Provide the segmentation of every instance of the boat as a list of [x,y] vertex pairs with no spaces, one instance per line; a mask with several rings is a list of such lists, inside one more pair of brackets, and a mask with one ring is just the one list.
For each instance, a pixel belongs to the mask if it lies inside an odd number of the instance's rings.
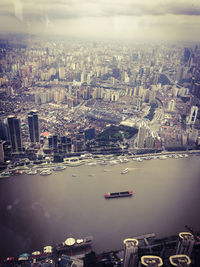
[[68,166],[71,167],[77,167],[82,165],[86,162],[84,161],[71,161],[65,164]]
[[36,175],[37,173],[37,169],[32,169],[27,171],[26,170],[26,174],[31,175]]
[[143,159],[139,157],[139,158],[136,159],[137,162],[142,162],[143,160]]
[[114,198],[125,197],[129,197],[133,195],[133,192],[131,191],[124,191],[122,192],[109,193],[105,193],[104,196],[106,198]]
[[9,178],[10,174],[11,173],[4,171],[6,172],[2,172],[0,175],[0,178]]
[[98,164],[95,162],[92,162],[88,163],[88,166],[96,166]]
[[133,161],[142,162],[143,160],[144,159],[139,157],[137,158],[133,158]]
[[129,172],[129,168],[125,168],[125,169],[121,171],[121,174],[125,174]]
[[129,160],[126,158],[120,158],[119,161],[121,163],[127,163]]
[[72,251],[73,249],[75,250],[77,249],[86,247],[91,245],[93,238],[93,236],[89,236],[87,237],[76,239],[72,237],[67,238],[65,241],[60,244],[57,244],[55,248],[57,252],[58,251]]
[[111,164],[109,165],[116,165],[117,163],[117,161],[116,160],[112,160],[108,162]]
[[162,155],[158,157],[160,158],[159,159],[163,160],[168,158],[167,157],[166,155]]
[[46,176],[44,175],[50,175],[52,173],[51,170],[47,169],[43,169],[40,173],[40,175]]
[[11,171],[11,174],[17,176],[22,174],[23,172],[17,169],[18,170],[15,170]]
[[66,169],[66,167],[64,166],[58,166],[53,169],[55,171],[60,171]]
[[107,165],[107,163],[104,159],[103,161],[99,162],[100,165]]

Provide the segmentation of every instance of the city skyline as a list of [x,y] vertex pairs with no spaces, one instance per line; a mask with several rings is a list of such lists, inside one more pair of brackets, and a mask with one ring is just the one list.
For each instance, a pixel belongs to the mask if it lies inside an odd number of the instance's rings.
[[140,1],[136,0],[135,1],[127,0],[123,1],[103,0],[98,1],[86,0],[79,0],[75,1],[67,0],[61,0],[51,1],[41,0],[27,1],[23,0],[7,1],[3,0],[0,4],[0,33],[23,33],[41,35],[51,35],[49,36],[59,35],[68,37],[100,39],[120,39],[142,41],[190,41],[199,42],[200,38],[198,33],[200,26],[200,3],[195,0],[189,2],[185,0],[181,0],[174,2],[170,0],[164,1],[157,0],[149,1],[144,0]]

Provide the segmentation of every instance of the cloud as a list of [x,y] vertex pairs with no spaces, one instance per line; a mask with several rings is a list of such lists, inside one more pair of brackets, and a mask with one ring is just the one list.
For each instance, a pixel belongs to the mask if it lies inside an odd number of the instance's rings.
[[[38,19],[38,15],[39,16],[46,14],[53,19],[64,19],[69,18],[84,17],[129,16],[158,15],[162,15],[169,14],[179,15],[200,16],[200,0],[178,0],[174,1],[170,0],[54,0],[16,0],[10,1],[12,0],[4,1],[6,0],[1,0],[0,7],[0,13],[7,12],[11,13],[13,9],[12,4],[13,2],[14,9],[20,10],[20,13],[23,8],[23,15],[25,18]],[[22,14],[20,16],[22,19]]]
[[[18,31],[27,30],[27,24],[30,33],[65,34],[76,35],[80,36],[84,35],[93,36],[125,36],[143,38],[144,34],[151,38],[186,38],[200,38],[197,30],[200,25],[200,0],[107,0],[18,0],[0,0],[0,21],[5,20],[7,23],[0,24],[0,31],[3,27],[16,32]],[[16,24],[14,21],[18,21]]]

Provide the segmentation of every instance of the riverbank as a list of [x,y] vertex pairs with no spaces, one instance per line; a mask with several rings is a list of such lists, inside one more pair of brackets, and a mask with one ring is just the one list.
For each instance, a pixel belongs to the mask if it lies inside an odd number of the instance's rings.
[[167,151],[158,153],[145,154],[133,155],[135,154],[130,154],[119,156],[113,154],[107,155],[100,155],[84,154],[78,157],[63,158],[63,162],[57,163],[53,161],[46,161],[40,164],[35,163],[30,161],[29,164],[25,164],[21,166],[13,167],[10,163],[5,170],[0,173],[0,178],[7,178],[11,175],[21,174],[23,173],[32,174],[29,170],[39,170],[47,168],[52,171],[57,167],[78,167],[82,165],[88,164],[91,166],[95,166],[96,164],[105,165],[111,165],[121,163],[127,163],[130,159],[138,161],[154,159],[180,158],[187,157],[194,154],[200,155],[200,150],[193,150],[185,152],[175,152],[177,153]]

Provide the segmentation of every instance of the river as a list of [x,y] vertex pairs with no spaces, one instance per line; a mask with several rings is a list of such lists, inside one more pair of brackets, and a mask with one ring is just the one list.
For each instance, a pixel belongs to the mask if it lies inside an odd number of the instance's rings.
[[[199,214],[200,202],[199,190],[200,186],[200,156],[191,155],[187,158],[169,158],[165,160],[156,159],[139,162],[131,160],[125,164],[110,165],[102,166],[98,164],[94,166],[83,165],[78,167],[67,167],[64,171],[54,172],[50,176],[30,175],[13,176],[7,179],[0,179],[0,259],[10,256],[16,256],[24,252],[41,251],[43,246],[52,245],[64,241],[68,236],[81,237],[92,235],[94,238],[93,249],[97,252],[119,249],[123,248],[123,240],[128,237],[132,237],[147,233],[155,233],[157,237],[163,237],[185,231],[186,224],[197,230],[200,230],[200,218]],[[109,192],[125,191],[131,189],[134,193],[133,197],[114,199],[104,199],[104,193]],[[121,171],[128,167],[130,171],[122,176]]]

